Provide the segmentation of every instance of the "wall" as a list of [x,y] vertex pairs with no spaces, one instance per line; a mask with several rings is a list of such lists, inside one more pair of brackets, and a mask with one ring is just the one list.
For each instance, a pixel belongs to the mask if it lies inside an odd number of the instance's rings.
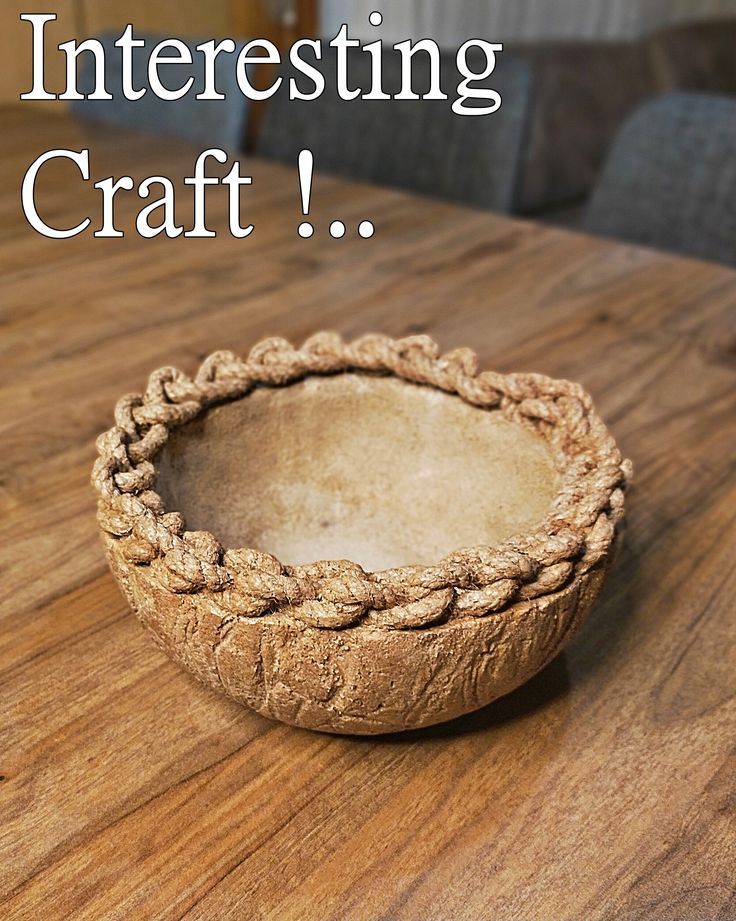
[[[49,52],[62,41],[90,36],[105,30],[121,31],[131,21],[137,32],[200,37],[227,36],[265,36],[279,44],[287,44],[300,34],[314,34],[317,0],[291,0],[293,14],[289,33],[273,14],[282,7],[274,0],[147,0],[19,0],[0,0],[0,103],[17,102],[19,94],[31,88],[31,25],[19,19],[20,13],[56,12],[58,21],[47,25],[47,90],[57,92],[63,87],[65,66],[63,55]],[[54,106],[58,112],[60,107],[54,103],[28,102],[27,105]]]
[[[57,13],[57,21],[47,25],[46,32],[49,44],[57,44],[74,36],[77,22],[77,5],[75,0],[58,0],[54,3],[32,0],[22,3],[9,3],[5,0],[0,31],[0,102],[18,102],[19,93],[30,90],[32,82],[31,73],[31,25],[19,20],[20,13]],[[60,56],[48,62],[46,86],[49,91],[56,91],[63,85],[64,73],[64,63]],[[30,105],[48,105],[48,103],[26,103]]]
[[[622,38],[639,36],[669,23],[691,19],[725,15],[736,16],[736,0],[391,0],[322,0],[321,34],[333,36],[342,22],[349,21],[352,34],[360,38],[382,38],[391,41],[407,38],[433,37],[443,45],[454,46],[471,36],[511,41],[562,38]],[[377,29],[367,24],[368,15],[374,8],[384,13],[384,25]]]
[[[31,88],[31,25],[19,19],[20,13],[57,13],[57,21],[47,25],[47,89],[53,93],[63,87],[65,68],[63,55],[49,51],[61,42],[91,35],[106,29],[122,30],[128,22],[133,22],[136,30],[171,34],[200,35],[228,34],[231,0],[128,0],[124,3],[113,0],[16,0],[0,0],[3,6],[0,33],[0,102],[17,102],[20,93]],[[25,102],[26,105],[41,105],[59,107],[55,103]]]
[[[510,40],[571,37],[634,37],[670,22],[721,15],[736,15],[736,0],[390,0],[321,0],[321,34],[334,35],[342,21],[348,20],[355,36],[390,40],[431,35],[450,47],[471,36]],[[31,87],[30,25],[19,21],[20,12],[57,12],[59,21],[47,27],[49,45],[109,28],[121,28],[131,20],[138,30],[188,35],[271,35],[264,23],[264,6],[257,0],[69,0],[0,0],[3,9],[0,31],[0,102],[17,102],[19,94]],[[58,89],[63,83],[63,61],[60,55],[48,56],[48,89]],[[378,29],[368,25],[367,16],[374,8],[384,12],[384,26]],[[314,5],[312,0],[295,0],[301,16]]]

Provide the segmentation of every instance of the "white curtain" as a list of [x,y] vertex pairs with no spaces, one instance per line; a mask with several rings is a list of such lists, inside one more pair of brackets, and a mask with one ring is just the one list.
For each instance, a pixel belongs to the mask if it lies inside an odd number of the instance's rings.
[[[381,38],[388,42],[409,38],[432,37],[444,46],[453,47],[468,38],[477,37],[503,41],[526,41],[567,38],[633,38],[674,22],[736,14],[736,0],[321,0],[322,34],[328,36],[334,35],[343,21],[349,24],[351,34],[362,39]],[[379,10],[385,18],[381,27],[369,26],[368,17],[372,10]]]

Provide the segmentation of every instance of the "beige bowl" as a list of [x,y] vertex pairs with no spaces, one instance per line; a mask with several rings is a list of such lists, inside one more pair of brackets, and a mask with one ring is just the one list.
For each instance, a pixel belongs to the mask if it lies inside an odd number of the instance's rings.
[[267,716],[311,729],[348,733],[384,733],[430,725],[476,709],[519,686],[547,663],[581,624],[600,589],[618,532],[629,469],[580,386],[535,375],[478,373],[476,356],[465,348],[442,356],[427,336],[399,340],[370,335],[348,345],[332,334],[319,334],[297,351],[284,340],[270,339],[255,347],[245,362],[226,352],[209,356],[193,380],[172,368],[154,372],[145,395],[124,397],[117,405],[115,427],[100,437],[93,481],[99,495],[99,518],[112,569],[134,610],[168,653],[204,682]]

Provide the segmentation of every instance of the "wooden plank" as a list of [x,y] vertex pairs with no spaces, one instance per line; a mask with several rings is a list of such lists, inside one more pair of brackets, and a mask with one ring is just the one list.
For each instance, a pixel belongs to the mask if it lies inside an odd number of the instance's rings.
[[[293,170],[250,160],[253,237],[239,242],[227,235],[224,202],[212,200],[216,240],[45,240],[31,231],[17,209],[17,183],[36,149],[80,145],[85,128],[16,111],[0,141],[7,169],[0,184],[2,299],[0,337],[0,541],[4,589],[0,612],[0,917],[11,919],[291,919],[456,918],[725,919],[734,917],[733,597],[736,590],[736,387],[736,272],[325,177],[315,183],[312,241],[296,237],[300,214]],[[158,652],[126,609],[98,546],[89,476],[95,434],[108,426],[116,397],[144,386],[147,371],[166,363],[192,370],[203,355],[220,346],[243,352],[265,334],[300,340],[324,325],[350,336],[375,328],[395,335],[429,331],[447,348],[469,343],[490,368],[538,370],[583,381],[636,468],[626,545],[597,609],[571,646],[537,678],[509,697],[456,723],[395,738],[353,739],[313,734],[270,723],[199,687]],[[186,174],[196,153],[190,147],[105,131],[92,146],[103,174]],[[41,200],[57,220],[71,224],[94,199],[60,172],[49,171]],[[353,227],[366,216],[377,224],[372,241],[357,240]],[[345,240],[332,241],[325,228],[337,216],[349,225]],[[121,202],[120,225],[129,230],[135,214],[135,196]]]

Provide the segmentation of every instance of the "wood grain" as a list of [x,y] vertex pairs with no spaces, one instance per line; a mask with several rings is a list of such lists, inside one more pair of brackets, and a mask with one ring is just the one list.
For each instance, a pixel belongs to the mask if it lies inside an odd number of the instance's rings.
[[[319,176],[313,192],[315,237],[305,242],[295,234],[300,215],[294,171],[250,160],[254,183],[246,195],[255,233],[242,242],[227,235],[222,201],[212,209],[215,240],[45,239],[30,230],[18,208],[18,187],[25,167],[43,149],[91,145],[87,128],[20,109],[2,112],[0,399],[0,531],[3,581],[0,614],[0,911],[2,919],[173,921],[373,919],[728,919],[736,916],[733,608],[736,595],[736,386],[736,273],[721,268]],[[142,386],[149,369],[170,363],[189,369],[215,347],[241,351],[266,334],[298,340],[323,326],[350,336],[373,329],[396,335],[427,330],[446,348],[470,344],[488,367],[571,377],[585,384],[636,470],[626,546],[590,621],[566,652],[529,685],[470,718],[404,737],[367,740],[329,737],[267,722],[198,686],[158,652],[126,609],[102,556],[88,481],[96,433],[108,427],[115,398]],[[191,148],[108,131],[93,137],[94,174],[184,175],[194,159]],[[61,168],[46,175],[39,195],[47,214],[71,225],[96,197]],[[354,227],[369,216],[378,228],[372,241],[358,240]],[[333,217],[347,222],[347,237],[334,242],[325,230]],[[136,206],[131,195],[120,211],[120,225],[129,230]]]

